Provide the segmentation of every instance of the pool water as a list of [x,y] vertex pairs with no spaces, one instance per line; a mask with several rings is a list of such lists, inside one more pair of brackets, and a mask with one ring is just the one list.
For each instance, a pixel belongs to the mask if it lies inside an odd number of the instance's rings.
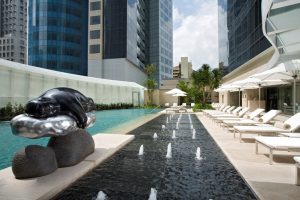
[[[33,144],[46,146],[49,138],[34,139],[30,139],[18,137],[12,134],[9,122],[1,122],[0,125],[0,169],[6,168],[11,165],[11,161],[15,153],[19,150],[23,148],[28,145],[33,145]],[[159,109],[154,110],[150,109],[125,109],[121,110],[114,110],[102,111],[96,112],[97,119],[96,124],[92,127],[86,130],[92,135],[101,132],[108,132],[112,127],[119,126],[133,120],[135,120],[140,117],[144,116],[148,114],[160,111]]]
[[[176,130],[176,139],[172,139],[172,131],[175,129],[178,115],[167,125],[168,130],[162,131],[161,126],[166,123],[166,119],[168,115],[162,115],[129,133],[135,135],[135,139],[121,150],[114,155],[91,172],[76,182],[70,187],[56,197],[56,200],[96,199],[98,191],[102,191],[107,195],[109,200],[120,199],[148,199],[151,187],[157,189],[157,199],[181,199],[185,200],[190,199],[219,199],[257,199],[241,177],[211,137],[195,115],[191,115],[191,120],[196,131],[196,138],[192,140],[192,132],[190,128],[190,123],[188,115],[182,115],[179,126],[179,130]],[[168,143],[172,143],[172,158],[167,159],[166,156]],[[202,160],[195,159],[197,146],[201,148],[201,154]],[[140,145],[144,145],[144,156],[138,155]],[[153,135],[156,131],[158,137],[155,141]]]

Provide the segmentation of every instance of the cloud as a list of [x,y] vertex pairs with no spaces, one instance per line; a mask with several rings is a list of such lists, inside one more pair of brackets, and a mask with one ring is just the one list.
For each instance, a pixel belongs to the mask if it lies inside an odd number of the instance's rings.
[[193,65],[193,69],[197,69],[207,62],[212,68],[218,67],[218,23],[217,4],[216,0],[208,0],[204,1],[194,0],[192,2],[194,12],[188,14],[185,9],[182,11],[176,7],[179,6],[175,4],[173,11],[174,29],[173,36],[174,54],[173,61],[176,66],[179,62],[181,57],[188,56],[190,61],[192,61]]

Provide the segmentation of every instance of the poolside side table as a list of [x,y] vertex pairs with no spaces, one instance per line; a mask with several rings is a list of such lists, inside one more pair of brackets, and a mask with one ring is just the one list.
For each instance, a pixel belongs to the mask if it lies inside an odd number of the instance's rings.
[[295,164],[296,168],[296,185],[299,185],[300,187],[300,156],[295,156],[294,159],[296,162],[296,166]]

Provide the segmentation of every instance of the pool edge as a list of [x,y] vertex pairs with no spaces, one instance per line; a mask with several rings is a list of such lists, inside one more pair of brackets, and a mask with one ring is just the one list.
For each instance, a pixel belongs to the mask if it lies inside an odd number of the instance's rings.
[[[93,135],[96,145],[95,152],[76,165],[71,167],[57,169],[56,171],[49,175],[37,178],[22,180],[15,179],[15,178],[10,167],[0,170],[0,199],[12,200],[41,200],[53,198],[76,181],[98,166],[100,164],[113,155],[134,139],[134,135],[128,135],[129,132],[137,128],[163,114],[164,113],[160,112],[149,116],[148,116],[129,126],[123,127],[121,131],[106,134],[104,133],[100,133]],[[111,142],[112,140],[117,139],[118,137],[120,141]],[[114,145],[110,144],[114,143]]]

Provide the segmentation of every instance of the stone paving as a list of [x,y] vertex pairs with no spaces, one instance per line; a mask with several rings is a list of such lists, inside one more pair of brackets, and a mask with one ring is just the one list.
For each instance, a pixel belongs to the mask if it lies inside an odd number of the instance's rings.
[[274,165],[269,164],[268,150],[260,145],[259,148],[259,154],[255,154],[255,144],[253,139],[245,139],[240,142],[238,138],[233,138],[233,133],[229,132],[218,126],[201,113],[196,113],[197,117],[203,124],[207,130],[231,162],[261,200],[300,200],[300,186],[295,185],[296,179],[296,170],[295,163],[293,160],[293,155],[299,155],[299,153],[291,152],[275,152],[274,157]]

